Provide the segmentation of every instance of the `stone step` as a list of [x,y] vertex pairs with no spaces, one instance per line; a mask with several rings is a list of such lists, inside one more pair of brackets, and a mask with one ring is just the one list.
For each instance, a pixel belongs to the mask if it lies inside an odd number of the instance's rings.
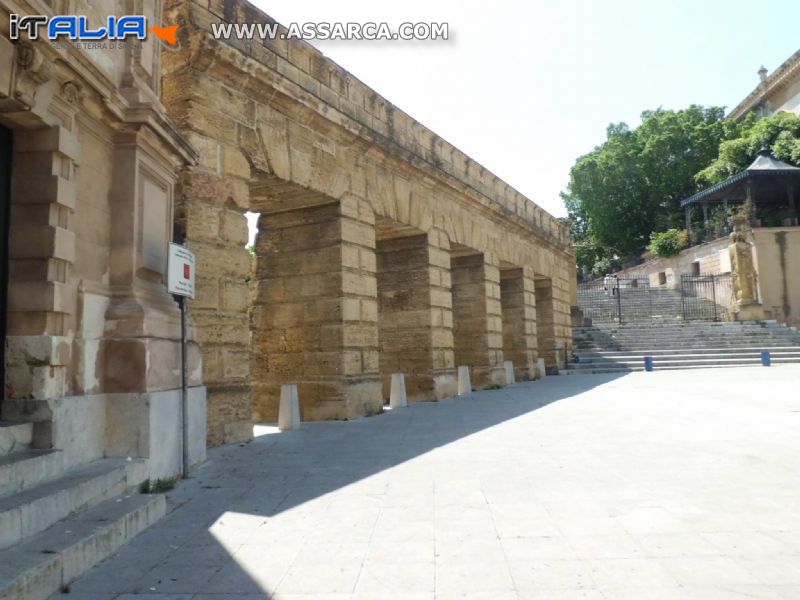
[[165,515],[166,511],[166,498],[162,495],[144,495],[137,492],[104,501],[82,512],[61,521],[31,538],[0,552],[0,600],[45,600],[53,594],[66,589],[69,584],[92,567],[106,558]]
[[574,331],[576,335],[590,335],[598,333],[607,334],[636,334],[659,335],[677,335],[695,332],[713,333],[720,334],[749,334],[753,333],[762,334],[791,335],[798,335],[798,332],[789,329],[736,327],[727,328],[711,327],[701,327],[681,326],[683,327],[665,328],[667,327],[655,328],[644,327],[637,329],[632,328],[628,329],[603,329],[599,328],[591,330]]
[[[761,327],[765,326],[784,327],[788,326],[775,320],[760,320],[738,321],[716,321],[694,320],[686,322],[678,318],[673,318],[671,322],[657,323],[654,322],[653,326],[666,325],[683,325],[699,323],[725,327],[733,327],[756,326]],[[589,328],[597,326],[619,326],[615,323],[596,323],[590,326],[580,326],[584,328]]]
[[754,348],[787,347],[800,348],[800,344],[787,344],[785,340],[756,340],[698,340],[692,341],[672,340],[660,341],[646,340],[628,343],[615,341],[605,343],[598,341],[591,343],[575,343],[574,348],[588,350],[596,348],[623,349],[661,349],[701,347],[710,348],[740,348],[747,347]]
[[655,369],[669,369],[761,365],[761,351],[771,351],[773,363],[800,363],[800,336],[795,330],[781,326],[776,322],[678,322],[665,320],[642,324],[627,323],[575,328],[573,332],[574,353],[579,362],[570,362],[567,370],[571,372],[603,372],[644,370],[644,356],[653,356]]
[[728,354],[756,354],[760,355],[762,351],[767,350],[774,355],[800,355],[800,348],[796,346],[788,346],[766,347],[762,346],[747,348],[708,348],[703,346],[699,348],[650,348],[640,351],[633,351],[626,349],[615,350],[603,348],[596,350],[577,350],[574,355],[585,358],[640,355],[665,356],[681,355]]
[[798,332],[788,329],[781,329],[770,327],[722,327],[682,325],[684,326],[668,327],[610,328],[598,328],[574,330],[575,335],[589,335],[598,333],[613,334],[640,334],[661,335],[687,333],[700,331],[717,333],[721,334],[730,333],[770,333],[779,334],[798,335]]
[[57,479],[0,499],[0,551],[7,548],[46,529],[58,521],[78,511],[120,494],[142,482],[147,477],[146,462],[142,460],[102,459],[70,470]]
[[[723,355],[712,357],[664,357],[654,358],[654,368],[696,366],[705,366],[712,367],[729,365],[733,366],[750,364],[757,365],[761,364],[760,356],[748,356]],[[644,356],[614,360],[601,360],[584,363],[570,363],[570,369],[589,369],[616,366],[629,368],[634,367],[643,367]],[[793,357],[773,357],[772,362],[777,364],[800,363],[800,356]]]
[[799,333],[791,328],[770,326],[756,326],[708,322],[692,321],[666,325],[650,325],[646,323],[620,326],[616,323],[603,326],[598,325],[588,328],[574,328],[575,333],[589,333],[597,331],[606,332],[645,332],[664,333],[672,331],[691,331],[702,330],[724,332],[742,331],[755,332],[776,332]]
[[643,344],[651,344],[664,345],[670,343],[677,345],[682,345],[686,342],[701,343],[717,343],[721,342],[725,344],[737,343],[750,344],[759,344],[768,343],[800,346],[795,340],[776,337],[764,336],[727,336],[716,337],[693,336],[693,337],[643,338],[607,338],[580,339],[574,340],[575,344],[597,343],[632,344],[640,345]]
[[62,463],[62,454],[59,450],[45,449],[27,449],[0,457],[0,498],[15,494],[44,482],[52,480],[59,476],[63,472]]
[[22,451],[28,449],[31,445],[33,438],[33,423],[24,423],[0,421],[0,456],[5,456],[9,454]]
[[759,335],[755,334],[747,335],[740,334],[720,335],[704,335],[699,333],[694,335],[668,336],[607,336],[597,335],[590,337],[581,337],[573,338],[574,342],[589,341],[623,341],[676,340],[769,340],[783,341],[790,343],[797,343],[797,339],[791,336],[781,336],[765,334]]
[[763,349],[778,348],[800,348],[800,345],[788,344],[782,341],[752,340],[743,340],[727,342],[723,340],[715,340],[707,342],[699,341],[681,343],[680,341],[671,340],[667,342],[644,341],[635,343],[621,343],[617,342],[603,343],[586,343],[574,344],[575,351],[612,350],[666,350],[680,348],[757,348]]
[[[639,372],[645,370],[643,365],[632,367],[619,366],[615,367],[600,367],[593,369],[564,369],[559,372],[559,375],[594,374],[601,373],[616,373]],[[654,367],[654,369],[662,371],[667,370],[702,369],[707,369],[712,368],[717,369],[746,367],[759,368],[765,368],[760,363],[749,364],[699,365],[691,365],[669,366]],[[782,364],[795,364],[793,363],[773,363],[773,367],[768,368],[778,367]]]

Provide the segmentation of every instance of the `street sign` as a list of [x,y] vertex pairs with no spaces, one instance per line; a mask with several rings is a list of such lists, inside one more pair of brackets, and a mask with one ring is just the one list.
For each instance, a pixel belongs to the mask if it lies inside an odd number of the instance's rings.
[[168,270],[168,289],[169,293],[181,296],[185,296],[193,299],[195,296],[195,281],[196,261],[194,253],[183,246],[175,243],[170,243],[169,247]]

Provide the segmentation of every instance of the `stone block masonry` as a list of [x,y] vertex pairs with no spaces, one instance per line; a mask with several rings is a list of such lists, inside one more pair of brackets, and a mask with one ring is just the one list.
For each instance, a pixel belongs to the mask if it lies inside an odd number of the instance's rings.
[[455,359],[457,364],[470,366],[472,371],[472,384],[476,387],[481,388],[492,385],[503,385],[505,381],[503,369],[503,334],[501,306],[500,302],[499,271],[492,258],[484,253],[454,257],[451,262],[454,327]]
[[[503,360],[513,360],[519,380],[530,376],[538,355],[555,365],[555,348],[571,345],[570,305],[575,269],[566,226],[302,41],[224,42],[209,36],[211,22],[267,22],[269,18],[242,0],[212,2],[167,0],[164,21],[179,22],[180,51],[164,53],[164,102],[171,117],[198,152],[198,164],[185,170],[176,202],[177,213],[185,218],[189,245],[198,248],[201,295],[191,306],[204,356],[204,382],[208,388],[210,442],[219,443],[248,438],[249,419],[276,420],[281,384],[297,383],[303,420],[352,418],[379,412],[388,397],[391,372],[405,373],[409,402],[440,399],[457,393],[456,366],[469,364],[476,388],[504,384]],[[242,244],[244,210],[261,213],[251,302],[244,284],[252,268]]]
[[379,348],[379,360],[384,397],[388,398],[391,374],[398,372],[404,372],[409,402],[434,400],[453,395],[454,380],[452,370],[454,365],[452,328],[453,320],[449,297],[450,287],[450,275],[431,262],[444,251],[438,247],[438,232],[420,233],[404,237],[394,237],[377,241],[377,260]]
[[503,356],[514,364],[515,380],[535,379],[538,343],[537,336],[535,282],[530,270],[523,268],[503,268],[500,273],[500,287],[503,329]]
[[254,401],[254,415],[257,420],[272,421],[276,420],[280,386],[285,383],[297,382],[302,418],[306,420],[349,418],[379,412],[383,404],[378,363],[377,300],[374,221],[370,213],[352,213],[338,203],[333,203],[263,216],[255,250],[260,257],[256,270],[257,289],[252,314],[253,341],[252,374]]

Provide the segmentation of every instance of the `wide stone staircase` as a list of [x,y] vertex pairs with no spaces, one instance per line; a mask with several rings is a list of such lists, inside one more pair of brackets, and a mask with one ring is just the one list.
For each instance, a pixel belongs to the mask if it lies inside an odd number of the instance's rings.
[[652,356],[655,370],[761,365],[761,351],[770,351],[772,364],[800,363],[800,332],[773,321],[742,322],[681,321],[672,318],[620,324],[603,323],[573,328],[573,355],[564,374],[644,370],[644,356]]
[[70,582],[118,549],[165,514],[166,506],[164,495],[146,495],[139,493],[138,486],[147,476],[147,463],[140,459],[103,459],[73,466],[66,462],[65,453],[59,450],[37,448],[37,432],[33,423],[0,422],[0,600],[43,600],[60,591],[68,591]]

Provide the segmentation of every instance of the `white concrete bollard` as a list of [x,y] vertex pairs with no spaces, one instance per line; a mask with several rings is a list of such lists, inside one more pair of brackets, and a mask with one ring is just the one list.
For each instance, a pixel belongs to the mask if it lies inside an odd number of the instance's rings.
[[284,384],[281,388],[281,395],[279,408],[278,425],[279,430],[283,431],[300,429],[301,420],[300,415],[298,391],[296,384]]
[[537,361],[537,374],[539,378],[544,378],[546,375],[546,371],[545,362],[543,358],[538,358]]
[[472,391],[469,366],[458,366],[458,395],[461,396],[466,395],[470,395]]
[[390,399],[390,406],[392,409],[408,407],[407,394],[404,375],[403,373],[393,373],[391,376]]
[[515,383],[514,365],[512,361],[504,361],[504,366],[506,382],[506,385],[510,385]]

